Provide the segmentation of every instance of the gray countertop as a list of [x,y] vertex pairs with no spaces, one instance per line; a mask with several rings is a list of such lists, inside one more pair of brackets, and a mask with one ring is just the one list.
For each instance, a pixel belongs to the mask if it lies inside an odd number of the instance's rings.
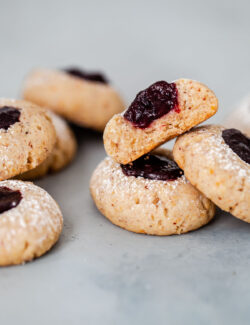
[[[202,229],[182,236],[156,237],[133,234],[114,226],[97,211],[90,197],[88,185],[91,174],[95,167],[105,155],[101,134],[78,128],[79,152],[73,164],[63,171],[37,182],[57,200],[63,211],[65,226],[59,242],[49,253],[33,262],[21,266],[0,268],[0,324],[66,324],[249,324],[250,314],[250,225],[218,210],[215,220]],[[220,123],[241,97],[250,92],[250,40],[249,1],[117,1],[25,1],[0,1],[0,97],[19,97],[23,77],[33,66],[62,67],[72,64],[105,71],[129,103],[139,90],[160,79],[172,80],[181,77],[196,79],[208,84],[217,94],[220,102],[220,111],[210,122]]]

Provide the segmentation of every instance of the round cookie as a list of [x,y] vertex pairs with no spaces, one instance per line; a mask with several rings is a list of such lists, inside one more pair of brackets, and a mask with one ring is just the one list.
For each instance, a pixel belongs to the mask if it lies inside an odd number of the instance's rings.
[[24,85],[23,94],[24,98],[39,105],[47,107],[71,121],[81,126],[92,128],[102,132],[106,124],[113,115],[120,112],[125,108],[122,100],[118,93],[111,87],[101,75],[86,73],[77,69],[61,70],[36,69],[27,78]]
[[68,165],[72,161],[76,154],[77,144],[75,136],[71,129],[65,120],[64,121],[61,117],[50,111],[48,111],[48,115],[49,115],[54,125],[56,132],[56,143],[53,150],[49,156],[44,162],[34,169],[22,174],[18,176],[19,179],[26,180],[31,180],[43,177],[50,172],[56,172],[62,169]]
[[63,220],[61,212],[57,204],[47,192],[41,188],[31,183],[14,180],[8,180],[0,183],[0,266],[15,264],[19,264],[33,259],[42,255],[50,249],[57,241],[62,230]]
[[194,126],[204,121],[216,113],[218,106],[218,102],[216,97],[212,91],[206,86],[196,81],[185,79],[180,79],[170,83],[163,81],[159,81],[137,94],[135,99],[127,110],[121,114],[115,115],[108,123],[104,132],[104,144],[107,154],[120,163],[126,164],[136,159],[165,142],[185,132]]
[[235,128],[240,130],[245,134],[250,137],[250,96],[249,96],[244,99],[236,109],[232,111],[223,124],[227,127],[230,128]]
[[152,154],[143,156],[131,164],[125,165],[121,165],[114,161],[112,158],[108,157],[101,162],[93,173],[90,183],[90,189],[93,199],[101,213],[116,225],[133,232],[154,235],[168,235],[185,233],[196,229],[206,224],[213,218],[215,211],[215,207],[212,202],[204,196],[188,182],[183,173],[174,162],[169,151],[162,149]]
[[45,160],[52,151],[56,140],[55,130],[52,122],[45,109],[39,107],[29,102],[18,100],[0,99],[0,172],[0,181],[13,177],[36,167]]
[[185,175],[189,181],[217,205],[222,209],[247,222],[250,222],[250,139],[245,136],[239,131],[235,129],[226,129],[221,126],[205,126],[196,128],[178,138],[174,146],[173,152],[175,160],[184,171]]

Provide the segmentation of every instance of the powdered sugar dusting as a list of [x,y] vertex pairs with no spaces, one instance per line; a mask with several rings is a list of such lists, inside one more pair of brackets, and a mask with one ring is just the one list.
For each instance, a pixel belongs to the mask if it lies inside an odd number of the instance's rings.
[[[41,245],[48,237],[53,238],[55,233],[56,234],[60,233],[62,228],[62,214],[57,204],[46,191],[30,182],[25,182],[14,180],[8,180],[0,183],[1,187],[7,187],[13,190],[19,190],[23,197],[18,206],[5,212],[0,215],[0,242],[3,246],[5,250],[11,250],[17,245],[20,239],[26,237],[28,242],[30,234],[35,235],[37,245]],[[1,250],[1,245],[0,246],[0,252]]]
[[0,171],[0,180],[8,179],[16,175],[29,169],[35,168],[42,160],[44,160],[53,147],[55,138],[54,133],[54,129],[51,124],[45,116],[44,110],[26,101],[0,98],[0,106],[12,106],[19,109],[21,111],[20,120],[8,128],[8,130],[0,129],[0,162],[1,166]]
[[[124,191],[129,190],[131,194],[131,192],[137,193],[138,189],[138,181],[148,190],[148,192],[157,186],[164,186],[171,190],[175,190],[179,184],[183,183],[184,184],[189,182],[184,175],[173,181],[169,181],[155,180],[147,179],[142,177],[126,176],[122,171],[120,164],[116,163],[112,158],[108,157],[101,163],[102,167],[100,170],[102,181],[102,187],[107,191],[115,191],[116,187],[120,187],[121,184],[124,189]],[[115,178],[117,182],[113,182],[113,178]],[[121,197],[124,193],[120,193]],[[104,189],[99,189],[102,190]]]
[[121,166],[111,158],[105,158],[99,165],[94,172],[91,179],[90,187],[93,198],[100,212],[115,224],[130,231],[158,235],[167,235],[185,232],[198,228],[208,222],[213,216],[214,209],[212,203],[190,184],[184,175],[173,181],[153,180],[141,177],[127,176],[123,173]]
[[[206,138],[206,141],[208,141],[207,149],[208,148],[204,159],[208,160],[212,162],[216,160],[216,161],[220,166],[224,170],[237,172],[238,176],[243,178],[247,176],[250,176],[249,165],[240,159],[238,155],[225,143],[222,137],[222,132],[225,128],[221,126],[210,126],[206,127],[197,128],[196,132],[199,134],[205,133],[209,133],[209,137]],[[204,155],[204,145],[201,149],[200,143],[196,142],[194,145],[194,150],[198,152],[202,150],[202,154]]]

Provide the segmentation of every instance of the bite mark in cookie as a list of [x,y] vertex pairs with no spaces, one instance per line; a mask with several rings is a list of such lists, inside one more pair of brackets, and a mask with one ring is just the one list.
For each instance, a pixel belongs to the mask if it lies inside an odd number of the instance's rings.
[[15,191],[9,188],[4,186],[5,187],[0,187],[0,213],[2,213],[11,209],[19,205],[19,204],[22,199],[22,195],[20,191],[18,190]]
[[232,129],[227,129],[222,131],[222,137],[227,145],[244,161],[249,164],[250,164],[250,138],[249,138],[240,132],[239,130],[231,128]]
[[128,110],[121,114],[117,114],[107,123],[104,133],[104,146],[107,154],[121,164],[126,164],[131,162],[148,153],[157,147],[166,142],[187,131],[196,125],[204,121],[216,113],[218,106],[218,101],[214,93],[208,87],[201,83],[190,79],[179,79],[170,84],[163,81],[157,82],[144,91],[140,92]]
[[177,88],[175,83],[169,83],[165,81],[158,81],[150,86],[146,89],[138,93],[135,99],[125,113],[124,118],[130,122],[135,126],[143,129],[147,127],[155,120],[170,112],[172,109],[179,113],[178,97],[178,93]]
[[149,154],[148,154],[141,157],[135,161],[129,164],[121,165],[122,170],[125,175],[128,176],[141,177],[153,180],[171,181],[175,180],[183,175],[183,172],[177,165],[174,161],[167,158],[167,157]]
[[19,122],[20,114],[20,110],[14,107],[8,106],[4,106],[0,108],[0,129],[8,130],[9,127],[14,124],[18,122]]

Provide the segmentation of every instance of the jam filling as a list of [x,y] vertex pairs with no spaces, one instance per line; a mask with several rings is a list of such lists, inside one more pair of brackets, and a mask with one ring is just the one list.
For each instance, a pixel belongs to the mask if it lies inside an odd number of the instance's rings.
[[103,84],[108,84],[108,80],[106,78],[103,74],[97,72],[95,73],[90,73],[77,68],[69,68],[64,70],[67,73],[73,76],[86,80],[96,82],[105,83]]
[[243,134],[239,131],[239,130],[231,128],[233,129],[227,129],[222,131],[222,136],[226,144],[244,161],[249,164],[250,164],[250,138],[249,138]]
[[178,100],[178,91],[175,83],[168,83],[165,81],[158,81],[146,89],[139,92],[134,100],[130,106],[126,111],[123,117],[130,122],[136,127],[143,129],[146,128],[155,120],[170,112],[172,109],[179,113]]
[[22,198],[21,192],[17,190],[17,191],[12,190],[7,187],[0,187],[0,213],[2,213],[11,209],[17,206],[20,202]]
[[0,108],[0,129],[3,129],[8,130],[9,127],[17,122],[19,122],[20,114],[20,110],[10,106],[4,106]]
[[171,181],[175,180],[183,175],[183,172],[174,161],[162,156],[147,154],[130,163],[125,165],[121,165],[123,173],[127,176],[142,177],[153,180]]

